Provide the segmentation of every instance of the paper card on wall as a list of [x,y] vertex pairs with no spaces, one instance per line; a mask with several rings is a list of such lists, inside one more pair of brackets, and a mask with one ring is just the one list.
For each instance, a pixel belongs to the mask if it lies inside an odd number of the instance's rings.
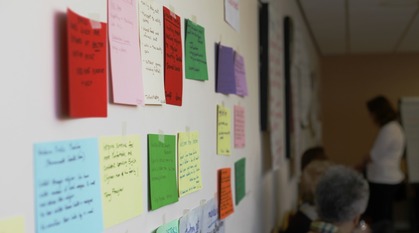
[[230,122],[231,120],[230,115],[230,111],[228,108],[221,105],[217,105],[217,154],[220,155],[230,155],[231,153],[231,131]]
[[200,80],[208,80],[207,60],[206,55],[205,32],[205,28],[195,23],[188,19],[186,19],[185,22],[186,29],[185,44],[185,78],[189,79]]
[[198,132],[184,132],[178,134],[178,167],[179,193],[179,197],[181,197],[196,191],[202,189],[201,165],[200,156],[199,136]]
[[35,199],[36,233],[53,233],[57,232],[64,233],[84,232],[95,233],[103,233],[102,208],[100,189],[98,144],[97,139],[83,139],[66,141],[39,143],[34,145],[35,195]]
[[18,217],[7,218],[9,219],[4,219],[0,220],[0,232],[3,233],[24,233],[25,229],[24,218],[20,216],[16,216]]
[[204,206],[203,209],[202,232],[203,233],[224,233],[224,221],[220,220],[219,217],[218,213],[219,213],[218,203],[216,198],[213,198],[207,202]]
[[141,63],[138,30],[138,24],[136,12],[137,8],[136,1],[132,0],[109,0],[108,9],[108,17],[110,52],[110,58],[112,79],[113,99],[114,103],[133,105],[143,105],[144,101],[143,84],[141,74]]
[[244,108],[240,106],[236,105],[234,107],[234,144],[235,148],[243,148],[245,145],[245,138],[246,140],[245,133],[245,115]]
[[219,44],[218,47],[218,54],[217,71],[217,75],[216,92],[226,94],[236,94],[236,83],[234,73],[234,50],[230,47]]
[[239,4],[240,0],[224,0],[225,10],[225,21],[233,28],[237,31],[241,30],[240,29],[240,17]]
[[179,223],[179,233],[202,233],[202,228],[203,210],[202,206],[198,206],[200,207],[195,208],[187,213],[187,214],[180,218]]
[[219,219],[218,221],[217,219],[216,226],[213,233],[224,233],[225,231],[225,225],[224,221]]
[[217,200],[216,198],[212,198],[204,205],[203,210],[202,230],[202,233],[211,233],[215,232],[216,227],[218,219],[218,205]]
[[152,0],[139,0],[139,13],[140,39],[142,63],[142,71],[144,86],[145,104],[152,105],[159,105],[165,103],[164,80],[163,32],[163,20],[162,5]]
[[179,233],[179,220],[177,219],[161,226],[157,229],[156,233]]
[[182,47],[181,28],[180,17],[173,12],[172,12],[167,8],[163,6],[164,22],[164,41],[165,65],[164,69],[165,85],[165,95],[167,104],[181,106],[182,104],[182,90],[183,74]]
[[142,184],[142,173],[140,139],[139,135],[129,135],[125,136],[100,137],[100,162],[102,182],[102,198],[104,223],[106,229],[141,214],[143,209]]
[[246,185],[245,168],[246,161],[245,158],[242,158],[235,163],[235,199],[236,205],[238,205],[240,201],[244,198],[245,194]]
[[150,199],[151,211],[161,207],[178,201],[178,192],[176,174],[176,137],[173,135],[166,135],[148,134],[148,140],[149,174]]
[[218,192],[219,196],[219,217],[220,219],[224,219],[234,212],[233,200],[232,199],[231,177],[231,168],[223,168],[225,169],[220,169],[218,172],[219,178],[218,182],[219,188]]
[[248,94],[247,84],[246,77],[244,60],[243,56],[242,56],[236,52],[234,58],[235,75],[236,89],[236,94],[240,96],[247,96]]
[[95,22],[93,27],[90,19],[81,16],[69,9],[67,11],[67,37],[68,51],[69,93],[69,113],[70,117],[107,117],[107,62],[106,58],[107,42],[107,28],[105,23],[101,23]]

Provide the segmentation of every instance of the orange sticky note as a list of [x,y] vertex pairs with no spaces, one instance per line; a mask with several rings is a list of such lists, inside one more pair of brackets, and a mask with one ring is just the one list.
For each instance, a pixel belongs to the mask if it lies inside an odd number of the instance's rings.
[[219,170],[219,178],[219,183],[218,181],[219,187],[219,215],[220,219],[224,219],[234,212],[233,200],[232,198],[231,177],[231,168],[225,168]]

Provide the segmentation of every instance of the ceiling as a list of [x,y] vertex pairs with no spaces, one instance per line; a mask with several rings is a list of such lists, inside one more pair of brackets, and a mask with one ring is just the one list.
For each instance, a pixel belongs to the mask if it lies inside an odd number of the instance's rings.
[[376,53],[392,53],[419,52],[419,0],[297,0],[319,52],[323,55],[330,55]]

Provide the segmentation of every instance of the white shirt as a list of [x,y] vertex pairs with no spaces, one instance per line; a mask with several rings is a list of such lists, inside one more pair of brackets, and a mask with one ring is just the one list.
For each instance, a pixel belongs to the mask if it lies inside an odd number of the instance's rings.
[[376,138],[373,146],[370,152],[371,160],[367,167],[367,177],[370,182],[386,184],[398,184],[404,179],[404,175],[400,167],[400,163],[405,147],[405,139],[403,131],[400,125],[397,121],[392,121],[381,127],[381,128]]

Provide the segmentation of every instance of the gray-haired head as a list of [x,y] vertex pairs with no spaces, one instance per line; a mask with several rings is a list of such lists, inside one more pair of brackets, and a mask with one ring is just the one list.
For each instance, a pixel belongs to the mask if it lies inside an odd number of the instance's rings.
[[320,179],[315,191],[315,200],[320,220],[332,223],[341,223],[353,220],[355,218],[364,212],[366,208],[369,196],[369,189],[368,184],[364,178],[356,171],[347,167],[340,165],[336,165],[331,167],[330,167]]

